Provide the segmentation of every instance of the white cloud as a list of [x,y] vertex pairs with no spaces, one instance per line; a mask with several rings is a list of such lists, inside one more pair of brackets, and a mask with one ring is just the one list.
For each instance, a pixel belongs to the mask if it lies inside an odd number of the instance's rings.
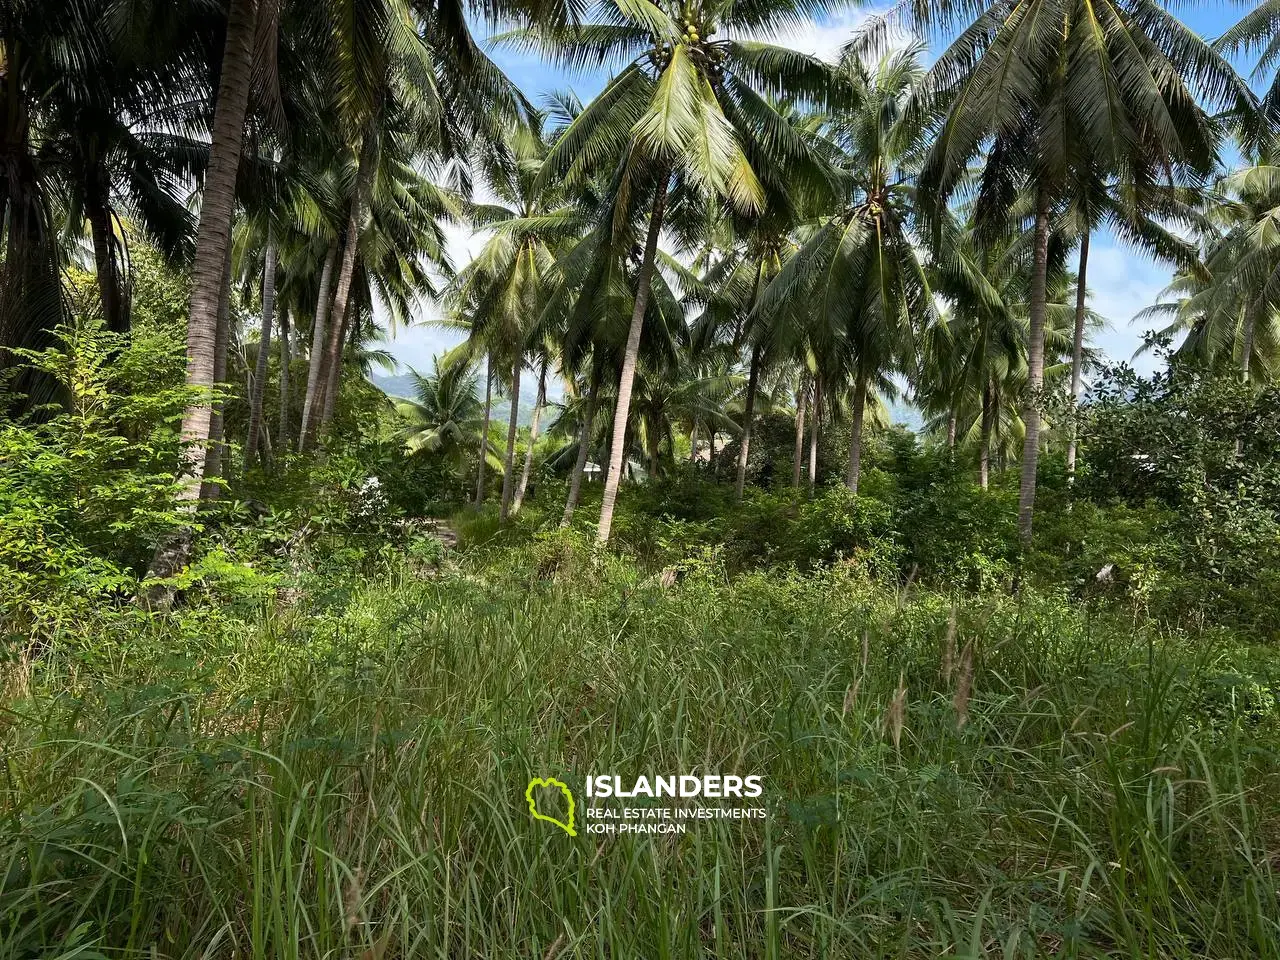
[[1158,327],[1153,323],[1138,324],[1130,323],[1137,313],[1155,302],[1160,292],[1170,282],[1171,272],[1168,267],[1158,265],[1143,255],[1118,245],[1109,235],[1097,235],[1091,246],[1088,267],[1087,283],[1091,294],[1090,307],[1108,321],[1107,328],[1095,336],[1095,343],[1111,361],[1125,361],[1141,372],[1150,373],[1162,364],[1153,353],[1132,357],[1142,343],[1144,331]]

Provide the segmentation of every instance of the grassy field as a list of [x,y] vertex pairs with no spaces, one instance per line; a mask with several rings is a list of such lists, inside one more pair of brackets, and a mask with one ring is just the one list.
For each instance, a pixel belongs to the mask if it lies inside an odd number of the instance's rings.
[[[522,547],[470,551],[438,568],[389,556],[372,578],[312,577],[254,612],[188,612],[166,622],[122,615],[28,663],[6,664],[0,835],[0,957],[569,958],[785,957],[1280,957],[1280,767],[1274,657],[1214,635],[1170,635],[1046,595],[968,599],[876,586],[851,569],[727,576],[714,562],[694,563],[663,579],[555,539]],[[559,776],[577,792],[589,772],[763,774],[767,820],[699,823],[682,836],[571,836],[530,818],[522,795],[531,776]]]

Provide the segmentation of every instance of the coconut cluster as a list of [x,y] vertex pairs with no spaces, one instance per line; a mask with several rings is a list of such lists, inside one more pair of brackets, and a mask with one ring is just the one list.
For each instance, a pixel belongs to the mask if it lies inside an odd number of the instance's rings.
[[[714,23],[697,19],[691,8],[686,8],[680,22],[683,30],[679,41],[689,48],[694,59],[702,65],[714,80],[718,80],[723,72],[724,53],[720,48],[709,43],[708,39],[715,28]],[[671,61],[674,46],[663,38],[655,37],[650,56],[659,70],[664,69]]]

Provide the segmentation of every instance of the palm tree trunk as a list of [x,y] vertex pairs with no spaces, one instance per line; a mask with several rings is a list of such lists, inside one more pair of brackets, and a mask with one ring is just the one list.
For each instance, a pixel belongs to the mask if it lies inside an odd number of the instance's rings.
[[741,500],[744,492],[746,472],[748,462],[751,433],[755,402],[757,392],[760,360],[760,349],[757,344],[752,350],[743,418],[742,435],[738,459],[735,492],[735,500]]
[[1069,475],[1074,475],[1076,466],[1077,450],[1077,425],[1075,421],[1075,415],[1081,390],[1082,355],[1087,296],[1086,278],[1090,241],[1090,233],[1086,230],[1081,240],[1077,281],[1075,321],[1073,339],[1070,404],[1072,414],[1069,439],[1066,456],[1066,467]]
[[853,412],[849,460],[846,481],[846,486],[853,494],[857,495],[860,477],[863,431],[868,385],[868,377],[860,365],[856,378],[853,402]]
[[343,253],[335,291],[332,315],[335,321],[331,328],[325,361],[329,373],[328,384],[320,422],[321,433],[326,429],[332,417],[340,375],[343,340],[349,320],[349,299],[354,275],[364,210],[375,173],[378,152],[376,135],[371,126],[363,137],[356,180],[345,237]]
[[281,312],[279,345],[280,349],[280,380],[278,442],[282,449],[286,449],[290,432],[289,414],[290,410],[290,368],[291,364],[290,325],[290,313],[286,310]]
[[1041,395],[1043,380],[1045,327],[1047,308],[1047,268],[1049,233],[1049,205],[1047,189],[1041,188],[1035,223],[1033,246],[1033,265],[1029,307],[1028,374],[1023,410],[1023,418],[1025,434],[1019,496],[1018,529],[1019,538],[1024,545],[1029,545],[1032,535],[1041,424]]
[[814,495],[818,466],[818,451],[822,409],[821,404],[822,396],[821,376],[815,376],[813,383],[813,402],[812,425],[810,431],[808,473],[808,492],[810,497]]
[[338,242],[330,246],[322,269],[313,324],[308,366],[308,374],[300,425],[298,447],[300,452],[305,450],[319,413],[317,403],[321,380],[328,320],[332,302],[331,291],[333,274],[338,254]]
[[793,489],[799,489],[802,475],[802,460],[804,452],[805,419],[806,413],[807,386],[802,379],[798,398],[795,422],[795,440],[793,456],[793,474],[792,483]]
[[250,398],[250,414],[245,449],[245,461],[246,467],[252,462],[257,452],[262,421],[263,400],[268,370],[270,344],[275,305],[277,250],[273,233],[269,227],[267,246],[264,257],[263,287],[261,309],[260,337]]
[[696,465],[698,461],[697,451],[698,437],[698,425],[695,419],[691,427],[690,434],[690,451],[689,464]]
[[946,442],[949,453],[953,453],[955,448],[957,432],[957,415],[953,409],[948,417]]
[[523,502],[530,478],[536,445],[539,437],[540,418],[546,397],[546,385],[547,365],[545,359],[540,370],[537,395],[532,413],[530,429],[530,442],[517,488],[511,510],[512,515],[518,514]]
[[488,447],[488,437],[491,411],[492,389],[492,358],[486,355],[486,382],[484,412],[480,440],[475,505],[477,509],[482,508],[485,498],[485,475]]
[[1261,296],[1256,300],[1249,304],[1245,312],[1242,329],[1240,365],[1242,382],[1248,383],[1250,377],[1251,357],[1254,347],[1257,322],[1264,308]]
[[578,452],[570,482],[570,487],[565,509],[561,523],[562,528],[570,524],[580,498],[582,482],[588,457],[592,432],[597,405],[599,375],[594,371],[582,419],[579,429]]
[[989,486],[990,466],[990,447],[992,428],[992,400],[990,382],[984,381],[982,393],[982,402],[980,428],[980,485],[982,490],[987,490]]
[[509,515],[510,506],[515,487],[515,453],[518,430],[520,391],[520,385],[523,363],[523,356],[517,358],[513,364],[512,373],[511,400],[506,447],[504,458],[504,472],[500,510],[500,521],[505,522]]
[[[257,0],[232,0],[230,8],[197,238],[187,335],[187,385],[207,392],[215,385],[220,309],[226,279],[237,178],[252,69]],[[178,497],[187,504],[197,500],[204,477],[214,408],[208,396],[185,410],[181,432],[189,446],[182,471],[186,481]]]
[[128,328],[128,321],[116,252],[118,245],[115,235],[106,188],[100,188],[91,193],[86,204],[86,214],[90,224],[95,257],[96,275],[105,323],[109,331],[123,334]]
[[[257,0],[231,0],[210,144],[194,263],[187,335],[187,384],[207,394],[185,411],[180,431],[186,443],[181,474],[184,481],[178,497],[183,510],[192,511],[199,497],[207,463],[207,447],[213,419],[213,405],[207,393],[214,385],[219,309],[230,240],[237,178],[252,71]],[[192,530],[185,528],[162,540],[150,565],[149,577],[169,578],[184,565],[189,554]],[[146,592],[148,603],[167,603],[173,594],[166,588]]]
[[[214,402],[210,427],[210,441],[205,468],[205,478],[202,485],[201,498],[207,500],[218,499],[222,487],[211,479],[220,477],[224,471],[223,462],[226,450],[224,414],[225,400],[217,397]],[[232,248],[229,243],[226,252],[225,272],[218,314],[217,335],[215,351],[215,383],[221,387],[227,382],[227,365],[230,335],[230,291]]]
[[642,260],[637,281],[637,290],[623,360],[613,421],[610,460],[597,532],[597,541],[603,545],[609,539],[619,483],[621,478],[628,416],[644,318],[649,299],[659,237],[664,216],[670,172],[664,169],[659,176]]
[[338,347],[336,360],[330,349],[327,349],[323,371],[321,392],[319,402],[320,412],[319,427],[322,434],[332,420],[340,385],[343,368],[343,345],[349,328],[355,327],[350,322],[350,313],[355,306],[348,300],[345,312],[340,315],[335,311],[332,317],[331,334],[338,338]]

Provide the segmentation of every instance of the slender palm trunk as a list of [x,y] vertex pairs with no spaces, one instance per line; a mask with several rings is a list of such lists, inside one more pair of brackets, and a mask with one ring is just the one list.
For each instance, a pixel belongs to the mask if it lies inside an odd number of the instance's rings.
[[280,349],[279,422],[277,439],[281,449],[287,449],[288,438],[290,434],[290,370],[292,357],[290,339],[290,316],[287,310],[281,312],[279,345]]
[[808,493],[811,498],[815,491],[818,463],[819,436],[821,427],[822,403],[822,394],[821,377],[815,376],[813,383],[813,402],[812,425],[810,431],[808,473]]
[[1033,264],[1029,311],[1029,325],[1027,359],[1028,374],[1023,411],[1025,435],[1019,497],[1018,530],[1020,540],[1025,545],[1031,543],[1041,424],[1041,395],[1043,380],[1045,327],[1047,308],[1047,271],[1049,228],[1049,205],[1047,192],[1042,188],[1040,194],[1033,241]]
[[335,360],[332,350],[327,348],[322,377],[321,393],[318,403],[320,409],[319,428],[322,433],[331,423],[340,386],[343,369],[343,346],[349,328],[353,328],[349,314],[356,308],[348,299],[345,312],[340,315],[335,311],[332,317],[331,333],[337,336],[339,343]]
[[948,418],[946,442],[949,454],[953,454],[955,448],[957,432],[957,416],[953,409]]
[[802,473],[802,460],[804,453],[805,419],[806,415],[807,386],[802,382],[799,392],[795,422],[795,440],[793,456],[793,473],[792,484],[793,488],[798,490],[800,486]]
[[305,450],[318,418],[319,408],[317,404],[321,381],[328,320],[332,302],[331,292],[332,280],[338,254],[338,242],[330,246],[323,265],[320,279],[319,290],[313,324],[308,364],[308,374],[299,431],[298,448],[300,452]]
[[539,376],[538,389],[531,419],[529,448],[525,457],[521,475],[515,494],[511,510],[512,515],[518,514],[522,506],[531,474],[535,451],[539,435],[540,420],[546,397],[546,385],[547,365],[544,359]]
[[858,491],[860,477],[863,433],[868,386],[868,376],[860,366],[856,378],[853,402],[853,412],[849,460],[846,478],[846,485],[851,492],[856,495]]
[[492,364],[491,357],[486,356],[486,381],[484,411],[480,440],[475,505],[477,509],[483,506],[485,495],[485,476],[488,447],[488,436],[491,412],[492,390]]
[[[205,500],[218,499],[221,491],[220,485],[212,480],[224,474],[223,460],[226,452],[224,412],[225,401],[222,397],[214,400],[210,428],[210,440],[205,469],[205,478],[202,485],[201,498]],[[219,306],[215,355],[215,383],[220,387],[226,385],[228,355],[230,343],[230,287],[232,248],[229,244],[226,251],[225,273]]]
[[[231,0],[230,9],[198,230],[187,334],[187,385],[207,391],[214,387],[220,306],[225,283],[237,178],[252,69],[257,0]],[[187,479],[179,498],[188,504],[198,498],[205,471],[214,406],[208,395],[185,411],[181,432],[189,446],[182,474]]]
[[1090,240],[1090,233],[1086,230],[1081,240],[1078,271],[1072,357],[1070,402],[1071,412],[1070,438],[1068,443],[1066,457],[1066,466],[1069,475],[1074,475],[1076,466],[1077,452],[1077,427],[1075,415],[1081,390],[1082,356],[1084,329],[1086,317],[1087,293],[1086,278]]
[[980,430],[980,450],[979,454],[980,480],[981,489],[985,491],[989,488],[990,465],[990,448],[992,429],[993,411],[992,394],[990,382],[986,380],[983,385]]
[[269,229],[268,240],[264,258],[263,285],[259,344],[250,396],[250,414],[245,449],[245,465],[249,465],[256,456],[259,442],[259,434],[262,427],[263,400],[268,370],[271,337],[275,308],[277,250],[273,233]]
[[743,418],[742,435],[738,459],[735,492],[735,499],[741,501],[744,492],[746,472],[748,461],[755,402],[757,392],[760,361],[760,349],[757,344],[752,350]]
[[1251,358],[1254,347],[1257,322],[1264,309],[1262,298],[1260,297],[1246,307],[1242,328],[1240,364],[1242,382],[1248,383],[1250,378]]
[[[236,185],[252,71],[257,0],[231,0],[199,222],[187,334],[187,385],[209,391],[215,382],[215,358],[218,335],[218,314],[229,246]],[[205,474],[213,411],[212,399],[207,395],[185,410],[181,430],[186,446],[181,473],[184,481],[178,497],[184,510],[194,510]],[[189,555],[192,531],[186,527],[160,542],[148,574],[165,579],[180,570]],[[147,592],[150,603],[167,603],[172,593],[164,588]]]
[[515,485],[515,454],[518,429],[520,386],[523,363],[523,357],[518,357],[513,364],[512,371],[511,402],[504,462],[504,471],[500,510],[500,521],[505,522],[509,515],[511,501],[514,495]]
[[610,460],[597,533],[597,541],[602,544],[608,542],[623,465],[627,422],[644,318],[649,299],[659,237],[665,210],[669,172],[664,170],[659,176],[642,260],[637,282],[637,292],[622,364],[612,430]]
[[128,317],[116,253],[119,245],[115,236],[113,222],[106,187],[100,187],[92,191],[86,204],[86,214],[90,224],[95,258],[96,274],[105,324],[112,332],[123,333],[128,329]]
[[320,422],[321,433],[326,429],[331,420],[339,384],[344,336],[353,311],[349,303],[366,203],[372,187],[378,153],[378,139],[371,127],[363,137],[355,186],[351,204],[342,258],[337,280],[332,311],[333,323],[331,328],[325,360],[328,371],[328,387],[324,400]]
[[695,420],[691,426],[690,435],[690,450],[689,463],[694,466],[698,461],[697,451],[698,437],[698,425]]
[[598,400],[599,377],[593,373],[592,381],[590,385],[582,420],[578,433],[578,452],[570,482],[570,487],[565,509],[561,523],[562,527],[569,526],[580,498],[582,482],[590,448],[590,442]]

